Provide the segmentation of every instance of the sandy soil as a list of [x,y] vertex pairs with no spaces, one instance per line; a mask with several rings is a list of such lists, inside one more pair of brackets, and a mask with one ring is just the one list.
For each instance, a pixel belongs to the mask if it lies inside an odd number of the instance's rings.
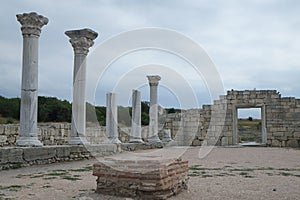
[[[189,173],[189,189],[169,199],[171,200],[206,199],[296,199],[300,199],[300,150],[280,148],[259,148],[249,147],[247,148],[208,148],[204,149],[194,148],[183,149],[181,148],[173,149],[168,152],[178,153],[182,154],[182,158],[189,161],[190,170]],[[31,167],[0,172],[0,199],[61,199],[100,200],[122,200],[131,198],[112,197],[97,194],[94,192],[96,185],[96,177],[93,176],[91,166],[98,160],[89,160],[87,161],[82,161]]]

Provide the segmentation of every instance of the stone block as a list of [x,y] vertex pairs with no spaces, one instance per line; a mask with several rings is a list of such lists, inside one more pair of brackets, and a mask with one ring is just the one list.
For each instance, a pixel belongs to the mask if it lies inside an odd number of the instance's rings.
[[48,159],[55,158],[56,154],[56,146],[49,147],[45,146],[43,147],[29,147],[23,148],[24,156],[24,160],[26,161],[43,160]]
[[151,154],[148,153],[144,154],[121,154],[116,156],[103,159],[98,163],[94,164],[93,175],[98,177],[97,182],[97,187],[96,192],[99,193],[124,197],[130,197],[136,199],[165,199],[180,192],[185,189],[187,189],[188,175],[188,161],[182,161],[179,157],[158,155],[156,152]]
[[287,147],[291,147],[296,148],[300,147],[299,141],[294,139],[289,139],[291,140],[287,140],[286,145]]
[[56,146],[56,157],[59,158],[65,158],[70,156],[71,152],[71,146],[63,145],[59,146]]
[[193,139],[192,146],[201,146],[202,145],[202,141],[201,141],[197,139],[195,139],[194,141]]
[[23,152],[22,148],[4,147],[2,148],[0,148],[0,162],[1,164],[10,163],[22,163],[23,161]]
[[271,143],[271,146],[274,147],[281,147],[281,142],[279,140],[273,139]]

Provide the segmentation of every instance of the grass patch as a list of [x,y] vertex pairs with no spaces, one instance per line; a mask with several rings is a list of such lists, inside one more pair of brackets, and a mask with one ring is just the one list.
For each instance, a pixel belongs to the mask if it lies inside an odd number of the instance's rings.
[[249,174],[246,172],[240,172],[239,175],[243,176],[247,176]]
[[248,171],[248,172],[251,171],[251,172],[255,170],[256,169],[248,168],[243,169],[241,168],[232,168],[234,169],[229,169],[229,171],[239,171],[243,172]]
[[202,174],[202,178],[206,178],[213,177],[213,175],[209,174],[204,174],[203,176]]
[[57,177],[53,176],[51,177],[45,177],[42,179],[47,180],[57,179]]
[[285,176],[293,176],[293,174],[289,173],[283,172],[281,173],[280,174],[280,175]]
[[80,178],[76,177],[72,176],[74,177],[70,176],[66,175],[66,176],[61,177],[62,179],[74,181],[81,180]]
[[21,185],[17,185],[3,186],[0,185],[0,190],[5,190],[14,191],[18,191],[27,186]]
[[275,168],[271,167],[260,167],[258,168],[254,169],[256,170],[277,170]]
[[74,169],[69,170],[75,172],[79,172],[92,171],[93,169],[93,167],[92,166],[88,166],[86,167],[75,169]]
[[200,176],[200,174],[192,173],[187,175],[190,177],[193,177]]
[[53,172],[45,174],[45,175],[50,176],[63,176],[69,174],[67,171],[53,171]]
[[46,185],[42,186],[42,188],[51,188],[53,186],[49,185]]

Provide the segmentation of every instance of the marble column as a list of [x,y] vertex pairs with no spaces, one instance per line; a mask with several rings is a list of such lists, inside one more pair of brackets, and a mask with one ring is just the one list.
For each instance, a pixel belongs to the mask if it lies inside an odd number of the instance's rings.
[[41,33],[41,28],[48,23],[48,19],[36,13],[25,13],[16,15],[17,19],[21,25],[21,29],[23,37],[23,53],[22,72],[21,95],[20,118],[20,131],[18,140],[16,142],[17,146],[41,146],[43,145],[38,139],[37,119],[38,83],[38,49],[39,37]]
[[73,48],[74,52],[74,59],[73,82],[73,94],[72,113],[71,136],[70,134],[69,144],[75,145],[82,144],[87,144],[88,142],[86,139],[86,58],[90,48],[94,43],[93,41],[99,34],[89,29],[81,29],[79,30],[74,30],[66,31],[65,34],[70,38],[70,42]]
[[161,79],[161,77],[157,75],[153,76],[147,76],[149,82],[150,88],[150,108],[149,115],[150,119],[149,126],[149,130],[147,139],[149,143],[153,143],[160,142],[162,141],[158,138],[158,86],[159,82]]
[[107,93],[106,96],[106,136],[107,138],[106,143],[113,143],[117,144],[122,142],[118,139],[118,118],[117,113],[116,94],[114,93]]
[[133,90],[132,93],[132,122],[130,139],[129,143],[144,143],[141,136],[141,92],[137,90]]

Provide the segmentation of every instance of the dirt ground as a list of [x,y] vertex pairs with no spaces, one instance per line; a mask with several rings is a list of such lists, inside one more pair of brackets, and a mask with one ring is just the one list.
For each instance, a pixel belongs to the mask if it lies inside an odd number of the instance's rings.
[[[281,148],[252,147],[236,148],[215,148],[202,149],[198,148],[175,148],[170,152],[182,154],[182,158],[189,161],[189,178],[188,190],[170,198],[170,200],[211,199],[271,199],[300,199],[300,150]],[[0,199],[41,199],[45,200],[50,199],[109,200],[128,200],[131,198],[126,198],[106,196],[95,193],[96,183],[96,178],[92,174],[92,164],[98,160],[89,160],[85,161],[81,161],[29,167],[14,170],[0,171]]]

